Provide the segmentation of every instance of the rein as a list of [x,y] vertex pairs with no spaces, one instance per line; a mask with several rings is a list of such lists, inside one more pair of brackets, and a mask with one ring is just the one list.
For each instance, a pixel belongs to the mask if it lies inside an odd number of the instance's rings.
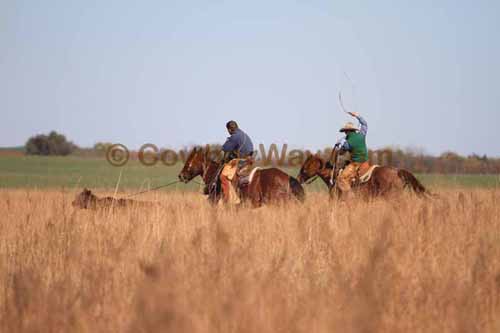
[[316,175],[315,176],[311,178],[305,182],[303,183],[307,185],[308,185],[315,181],[315,180],[320,176]]
[[167,187],[175,184],[180,182],[181,181],[177,180],[164,185],[159,186],[151,189],[146,190],[131,194],[127,196],[126,197],[126,198],[134,196],[145,193],[157,190],[161,188]]

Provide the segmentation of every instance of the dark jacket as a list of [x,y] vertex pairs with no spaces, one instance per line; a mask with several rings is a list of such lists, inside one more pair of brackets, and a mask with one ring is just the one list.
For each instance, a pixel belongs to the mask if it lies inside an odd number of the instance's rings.
[[222,149],[225,152],[233,152],[237,154],[241,157],[247,156],[253,153],[254,147],[253,149],[253,144],[250,138],[245,132],[240,129],[236,129],[235,133],[228,137],[225,143],[223,144]]

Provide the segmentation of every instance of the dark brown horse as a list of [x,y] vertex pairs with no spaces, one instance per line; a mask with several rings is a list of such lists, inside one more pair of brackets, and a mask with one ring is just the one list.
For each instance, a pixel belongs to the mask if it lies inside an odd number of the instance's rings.
[[[305,198],[305,194],[302,186],[295,178],[276,168],[259,169],[255,170],[247,183],[243,182],[239,182],[238,175],[234,181],[238,186],[240,197],[243,202],[249,202],[255,207],[261,206],[262,204],[287,201],[294,198],[302,202]],[[216,204],[221,198],[221,185],[218,176],[222,165],[211,158],[209,150],[197,147],[192,150],[187,159],[184,166],[179,174],[179,179],[186,183],[190,181],[197,176],[201,176],[206,186],[205,194],[208,194],[209,200],[212,204]]]
[[[423,196],[429,194],[425,188],[416,178],[412,173],[407,170],[384,166],[379,166],[373,169],[370,179],[364,183],[360,183],[358,179],[353,186],[354,191],[363,195],[367,198],[379,196],[385,196],[389,194],[402,192],[405,188],[409,188],[419,195]],[[319,155],[310,155],[303,164],[297,178],[301,183],[306,182],[316,176],[320,177],[325,183],[329,189],[330,197],[334,197],[337,193],[336,180],[340,170],[338,166],[338,162],[333,165],[328,165]],[[337,153],[335,156],[334,160],[336,160]]]

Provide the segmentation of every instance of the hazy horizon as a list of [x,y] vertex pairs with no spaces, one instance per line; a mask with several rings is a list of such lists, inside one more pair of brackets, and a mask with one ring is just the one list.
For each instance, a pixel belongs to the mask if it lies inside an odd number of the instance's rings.
[[141,4],[127,1],[97,2],[52,1],[50,5],[25,1],[0,2],[0,72],[0,108],[3,120],[0,124],[0,147],[23,145],[30,136],[56,130],[80,146],[88,147],[99,141],[122,143],[133,149],[149,142],[161,146],[177,148],[194,144],[222,143],[227,135],[224,125],[230,119],[236,120],[258,145],[283,144],[313,150],[333,145],[341,135],[338,130],[349,118],[339,107],[338,92],[342,91],[345,107],[362,114],[369,123],[368,146],[373,149],[391,146],[417,149],[435,155],[449,150],[466,155],[475,154],[500,157],[500,135],[496,128],[500,122],[500,44],[495,34],[500,28],[500,3],[483,1],[458,5],[452,1],[436,3],[431,1],[413,2],[312,1],[303,3],[281,1],[241,3],[189,1],[154,1]]

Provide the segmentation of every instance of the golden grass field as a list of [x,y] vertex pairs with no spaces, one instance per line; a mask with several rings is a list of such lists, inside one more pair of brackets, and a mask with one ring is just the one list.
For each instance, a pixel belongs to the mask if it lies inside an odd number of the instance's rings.
[[76,192],[66,190],[0,190],[0,332],[500,332],[500,190],[441,190],[439,199],[425,201],[408,194],[394,202],[353,203],[347,206],[330,203],[325,193],[308,193],[307,203],[255,209],[233,209],[211,208],[200,194],[184,192],[152,193],[139,199],[159,201],[153,209],[137,208],[101,211],[75,210],[70,204]]

